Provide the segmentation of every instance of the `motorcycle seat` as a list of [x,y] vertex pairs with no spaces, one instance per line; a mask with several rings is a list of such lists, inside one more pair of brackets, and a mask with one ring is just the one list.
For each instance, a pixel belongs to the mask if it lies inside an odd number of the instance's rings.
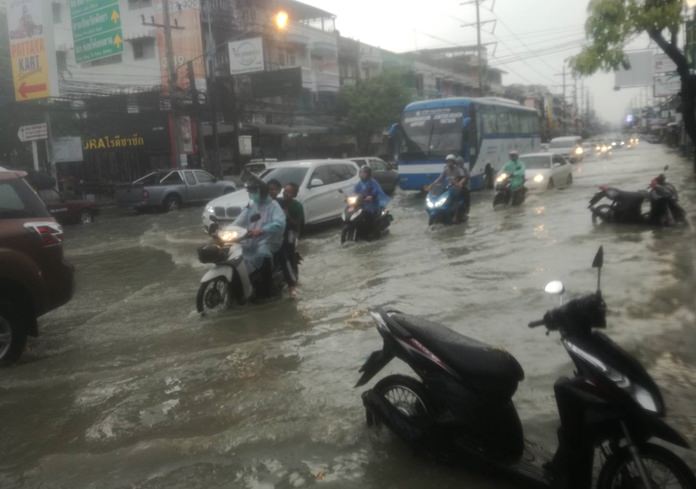
[[394,314],[390,318],[404,329],[445,363],[449,367],[462,377],[464,383],[471,388],[494,397],[511,399],[516,390],[519,382],[524,379],[524,371],[515,358],[508,352],[462,335],[442,325],[417,317],[399,314]]

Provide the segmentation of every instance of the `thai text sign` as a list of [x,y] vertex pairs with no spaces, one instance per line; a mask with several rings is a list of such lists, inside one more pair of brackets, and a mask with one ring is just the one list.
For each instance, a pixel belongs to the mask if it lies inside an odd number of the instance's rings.
[[138,133],[134,133],[127,136],[122,136],[118,135],[114,136],[107,136],[87,139],[83,144],[83,150],[88,151],[114,149],[123,149],[143,147],[145,146],[145,138]]
[[73,38],[76,62],[84,63],[119,54],[123,51],[123,38],[120,9],[117,0],[70,0]]
[[49,97],[49,72],[44,35],[42,0],[10,0],[8,4],[7,16],[13,79],[16,101],[26,101]]

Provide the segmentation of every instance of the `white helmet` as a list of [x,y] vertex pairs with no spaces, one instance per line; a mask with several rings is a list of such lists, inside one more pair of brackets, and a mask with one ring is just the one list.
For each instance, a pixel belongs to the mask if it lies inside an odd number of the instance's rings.
[[446,156],[445,160],[446,162],[451,160],[455,162],[457,161],[457,156],[453,154],[450,154]]

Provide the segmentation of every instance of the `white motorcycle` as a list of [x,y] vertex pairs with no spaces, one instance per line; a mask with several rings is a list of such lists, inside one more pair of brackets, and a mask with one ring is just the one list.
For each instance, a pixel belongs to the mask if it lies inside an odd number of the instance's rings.
[[[214,242],[202,247],[198,251],[200,263],[215,265],[203,276],[197,295],[196,304],[199,313],[216,312],[227,309],[235,303],[243,305],[255,296],[255,289],[259,288],[262,277],[258,270],[250,274],[243,257],[242,241],[247,238],[248,233],[246,229],[232,225],[213,229],[211,236]],[[274,260],[273,278],[272,283],[273,290],[281,291],[284,283],[282,272],[279,266],[278,260]]]

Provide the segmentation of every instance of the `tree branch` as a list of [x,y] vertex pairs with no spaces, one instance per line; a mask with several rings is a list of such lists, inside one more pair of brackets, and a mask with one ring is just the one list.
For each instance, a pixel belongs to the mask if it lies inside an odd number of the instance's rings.
[[677,46],[675,41],[675,43],[668,42],[659,30],[652,29],[647,31],[650,37],[677,66],[677,70],[681,78],[685,79],[689,77],[689,68],[687,58]]

